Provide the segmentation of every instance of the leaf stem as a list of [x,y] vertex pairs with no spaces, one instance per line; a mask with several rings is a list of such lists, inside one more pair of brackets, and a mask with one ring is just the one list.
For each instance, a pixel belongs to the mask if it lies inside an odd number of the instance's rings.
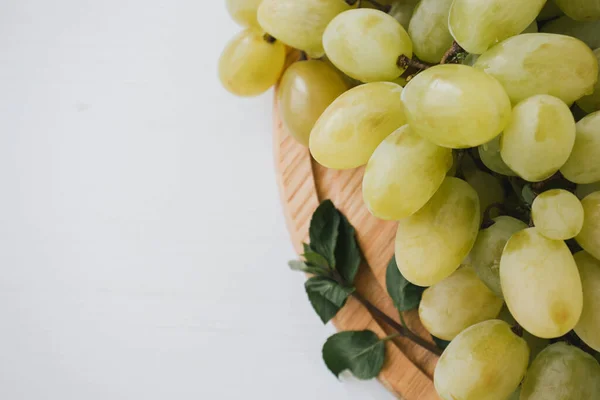
[[394,333],[392,334],[387,336],[379,340],[382,342],[386,342],[393,339],[401,336],[400,333]]

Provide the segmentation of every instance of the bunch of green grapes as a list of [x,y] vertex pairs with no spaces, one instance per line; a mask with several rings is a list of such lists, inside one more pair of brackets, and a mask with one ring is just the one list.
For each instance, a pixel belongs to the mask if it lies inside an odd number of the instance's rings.
[[451,341],[435,368],[434,385],[443,400],[591,400],[600,398],[600,322],[600,0],[226,0],[231,17],[245,28],[225,48],[219,64],[219,74],[224,87],[238,96],[257,96],[279,82],[276,98],[284,128],[300,145],[307,146],[315,161],[328,168],[342,170],[364,167],[362,190],[365,207],[377,218],[398,222],[394,253],[400,273],[410,282],[426,288],[419,307],[421,322],[436,337]]

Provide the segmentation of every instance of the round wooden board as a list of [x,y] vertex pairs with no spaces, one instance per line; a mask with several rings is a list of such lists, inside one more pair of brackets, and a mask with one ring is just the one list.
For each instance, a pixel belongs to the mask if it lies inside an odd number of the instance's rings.
[[[323,199],[331,199],[356,228],[358,241],[365,257],[366,265],[361,266],[356,282],[357,288],[364,296],[387,314],[399,320],[397,312],[386,291],[385,278],[387,266],[394,252],[394,242],[396,223],[376,219],[368,211],[363,203],[361,186],[364,168],[341,171],[326,169],[313,160],[308,149],[298,143],[286,133],[280,120],[275,98],[274,105],[274,149],[276,173],[285,216],[292,241],[299,255],[302,251],[302,243],[308,241],[308,229],[312,213]],[[386,363],[378,379],[398,397],[405,400],[421,400],[440,399],[433,388],[432,377],[437,357],[407,340],[399,339],[388,343]],[[384,337],[393,332],[385,325],[380,323],[357,301],[351,299],[332,321],[338,330],[358,330],[369,329]],[[405,313],[404,317],[410,328],[422,337],[431,338],[420,322],[416,311]]]

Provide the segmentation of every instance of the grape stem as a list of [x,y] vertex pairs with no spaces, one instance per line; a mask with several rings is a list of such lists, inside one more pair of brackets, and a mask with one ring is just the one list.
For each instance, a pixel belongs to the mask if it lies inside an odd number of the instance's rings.
[[267,33],[266,32],[263,36],[263,38],[266,42],[271,44],[276,42],[277,40],[276,38]]
[[456,63],[456,60],[454,60],[459,53],[465,52],[465,50],[455,41],[453,41],[452,45],[446,52],[442,58],[440,62],[440,64],[452,63]]
[[403,54],[398,57],[397,62],[398,67],[405,69],[409,67],[412,67],[416,69],[423,70],[430,68],[432,65],[423,62],[419,60],[410,58]]
[[521,324],[515,323],[515,325],[511,327],[511,331],[518,336],[521,337],[523,336],[523,331],[524,333],[522,326],[519,325]]

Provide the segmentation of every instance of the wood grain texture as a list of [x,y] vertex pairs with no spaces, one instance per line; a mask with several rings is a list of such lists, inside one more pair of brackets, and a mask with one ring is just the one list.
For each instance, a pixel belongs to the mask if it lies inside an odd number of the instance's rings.
[[[302,253],[302,243],[308,241],[308,230],[312,214],[322,200],[330,198],[356,228],[358,241],[365,257],[365,265],[361,266],[356,282],[357,289],[370,301],[387,314],[399,321],[398,314],[386,292],[385,277],[387,265],[393,255],[396,223],[378,220],[369,213],[362,199],[362,179],[364,168],[342,171],[326,169],[313,160],[308,150],[287,134],[280,120],[275,99],[274,116],[274,149],[276,173],[286,220],[291,239],[298,254]],[[439,400],[433,386],[432,377],[437,357],[407,340],[400,339],[388,343],[386,363],[378,379],[396,396],[405,400]],[[383,337],[393,332],[386,325],[378,323],[368,311],[357,301],[351,298],[334,319],[333,323],[338,330],[357,330],[370,329]],[[405,319],[410,328],[422,337],[430,337],[421,324],[416,311],[405,313]]]

